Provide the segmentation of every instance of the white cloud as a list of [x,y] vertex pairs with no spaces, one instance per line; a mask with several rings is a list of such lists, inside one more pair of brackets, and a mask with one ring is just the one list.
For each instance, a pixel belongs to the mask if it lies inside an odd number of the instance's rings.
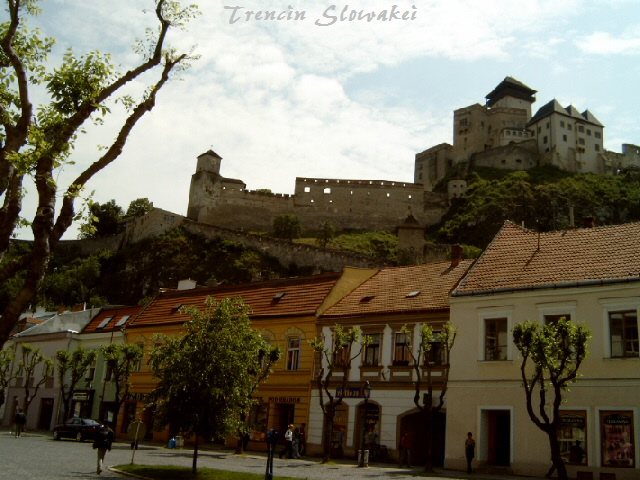
[[576,46],[582,51],[589,54],[607,55],[616,54],[636,55],[640,53],[640,36],[621,36],[617,37],[608,32],[601,32],[601,31],[576,39]]

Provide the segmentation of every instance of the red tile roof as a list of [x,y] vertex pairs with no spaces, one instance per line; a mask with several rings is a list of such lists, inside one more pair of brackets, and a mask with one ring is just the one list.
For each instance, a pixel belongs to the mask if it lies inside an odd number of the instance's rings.
[[119,331],[122,327],[127,326],[137,314],[141,311],[142,307],[140,306],[124,306],[122,307],[108,307],[102,308],[98,314],[92,319],[82,331],[82,333],[95,333]]
[[610,226],[538,233],[518,226],[508,220],[453,293],[454,296],[470,295],[539,288],[571,287],[591,283],[629,281],[640,281],[640,223],[634,223]]
[[385,268],[381,270],[330,308],[323,314],[322,318],[331,317],[428,311],[445,310],[449,308],[449,294],[472,263],[472,260],[461,260],[458,266],[452,268],[450,262],[441,262],[405,267]]
[[206,298],[210,296],[217,299],[241,297],[251,310],[251,318],[314,315],[341,275],[339,272],[308,277],[276,280],[239,285],[178,291],[161,292],[134,320],[128,327],[146,326],[162,324],[181,323],[188,320],[188,316],[179,312],[180,306],[192,306],[203,307]]

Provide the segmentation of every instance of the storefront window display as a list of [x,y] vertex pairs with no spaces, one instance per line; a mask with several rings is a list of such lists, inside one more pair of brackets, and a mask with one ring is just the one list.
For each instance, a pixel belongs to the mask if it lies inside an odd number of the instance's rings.
[[602,467],[635,467],[635,451],[633,425],[634,425],[633,411],[601,411],[600,418],[602,449]]
[[587,418],[586,411],[572,411],[566,410],[560,412],[560,425],[558,433],[558,438],[560,445],[561,455],[565,463],[577,465],[588,465],[587,454],[587,430],[586,432]]

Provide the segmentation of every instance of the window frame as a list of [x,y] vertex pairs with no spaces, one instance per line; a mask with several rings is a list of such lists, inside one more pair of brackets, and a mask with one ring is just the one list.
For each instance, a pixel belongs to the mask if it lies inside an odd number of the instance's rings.
[[[393,343],[392,366],[409,366],[411,362],[411,357],[409,349],[409,336],[412,332],[404,332],[397,330],[393,332]],[[402,343],[398,343],[398,338],[401,334],[405,337],[405,341]],[[402,353],[399,356],[398,352]]]
[[[478,349],[478,361],[483,362],[499,362],[512,361],[514,348],[513,343],[509,335],[513,327],[513,308],[506,308],[502,309],[489,309],[484,311],[480,311],[478,320],[479,322]],[[506,319],[506,358],[502,359],[486,359],[486,344],[485,340],[486,336],[486,321],[493,319],[502,319]]]
[[[371,343],[365,347],[362,358],[362,362],[361,366],[366,367],[379,367],[381,364],[381,356],[383,336],[382,332],[369,332],[365,333],[365,336],[372,337],[377,337],[378,339],[377,343]],[[374,361],[368,361],[370,351],[374,351]],[[375,347],[375,350],[372,349]]]
[[[287,342],[287,348],[286,371],[297,371],[300,369],[301,357],[301,337],[298,335],[288,335],[286,340]],[[291,343],[292,339],[297,341],[297,347],[292,347]],[[292,363],[295,362],[295,365]]]
[[[615,360],[622,360],[639,359],[640,356],[625,356],[621,357],[612,355],[611,332],[609,317],[610,312],[614,312],[631,310],[636,312],[636,320],[640,315],[640,297],[629,297],[625,299],[601,299],[599,302],[603,308],[602,315],[602,346],[604,354],[604,358]],[[640,336],[640,323],[638,329]]]

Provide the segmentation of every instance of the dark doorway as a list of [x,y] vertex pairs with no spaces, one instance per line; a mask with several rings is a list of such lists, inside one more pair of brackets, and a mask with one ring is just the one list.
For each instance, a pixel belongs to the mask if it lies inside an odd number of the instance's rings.
[[[433,414],[432,425],[429,425],[426,415],[422,412],[418,412],[402,417],[400,423],[399,440],[405,432],[409,432],[412,436],[411,460],[413,465],[425,465],[427,457],[426,454],[427,435],[433,430],[432,445],[432,463],[434,467],[442,467],[444,464],[444,452],[446,421],[446,413],[441,411]],[[398,449],[398,444],[393,447]]]
[[510,421],[510,412],[507,410],[489,410],[485,412],[487,417],[487,462],[489,465],[502,466],[510,466],[510,434],[511,430]]
[[288,427],[288,425],[294,423],[295,413],[295,404],[286,404],[280,403],[276,405],[275,414],[276,412],[276,418],[274,422],[274,426],[280,433],[282,439]]
[[38,423],[38,430],[51,430],[51,423],[53,415],[54,403],[54,398],[42,398],[41,400],[39,420]]

